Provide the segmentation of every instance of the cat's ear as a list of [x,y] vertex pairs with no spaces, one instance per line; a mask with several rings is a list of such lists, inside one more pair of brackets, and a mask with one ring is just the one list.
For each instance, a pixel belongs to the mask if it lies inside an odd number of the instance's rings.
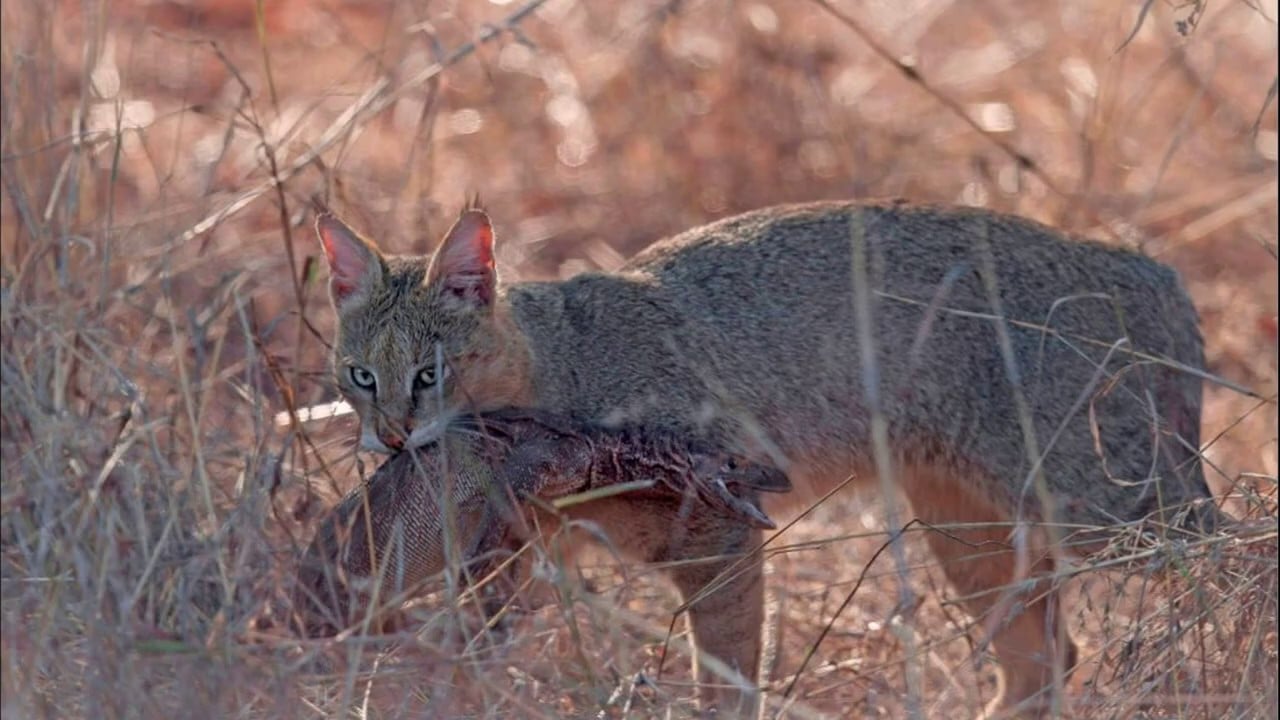
[[448,233],[433,258],[425,281],[431,285],[439,285],[443,292],[450,293],[477,307],[486,307],[491,304],[495,293],[497,278],[494,260],[494,236],[489,217],[482,211],[475,208],[464,211]]
[[331,214],[325,213],[317,217],[316,228],[323,247],[330,271],[330,293],[336,307],[340,307],[363,298],[382,281],[384,264],[380,253],[376,246],[361,237]]

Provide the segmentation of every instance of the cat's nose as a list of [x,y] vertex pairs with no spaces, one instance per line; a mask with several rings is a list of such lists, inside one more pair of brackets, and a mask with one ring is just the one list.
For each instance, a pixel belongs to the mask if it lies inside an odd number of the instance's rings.
[[403,449],[404,443],[404,439],[402,435],[393,433],[379,438],[388,448],[395,450],[399,450]]

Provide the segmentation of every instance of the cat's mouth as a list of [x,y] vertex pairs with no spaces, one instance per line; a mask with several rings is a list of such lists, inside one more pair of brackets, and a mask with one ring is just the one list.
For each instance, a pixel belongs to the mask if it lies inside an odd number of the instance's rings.
[[374,432],[366,428],[361,432],[359,444],[361,449],[388,455],[396,454],[395,451],[380,440]]
[[451,413],[438,416],[425,424],[414,429],[406,439],[403,447],[395,448],[389,446],[379,438],[376,432],[368,428],[362,430],[359,443],[363,450],[389,455],[393,455],[405,450],[417,448],[434,443],[443,436],[454,415]]
[[439,415],[425,424],[414,429],[407,439],[405,448],[417,448],[434,442],[442,436],[453,416],[451,413],[446,415]]

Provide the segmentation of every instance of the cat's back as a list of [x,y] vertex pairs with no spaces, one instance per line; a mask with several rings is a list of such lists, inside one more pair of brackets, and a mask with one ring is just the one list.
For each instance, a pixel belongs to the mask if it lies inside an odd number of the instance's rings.
[[[739,414],[760,421],[787,450],[816,452],[860,442],[867,419],[855,275],[862,276],[874,324],[870,331],[892,428],[907,448],[923,436],[1014,467],[1025,458],[1009,376],[1010,361],[1017,367],[1038,427],[1061,438],[1050,464],[1063,478],[1080,477],[1093,470],[1066,467],[1070,456],[1093,453],[1088,425],[1074,408],[1081,397],[1097,391],[1099,364],[1128,379],[1132,350],[1199,368],[1204,363],[1196,313],[1174,271],[1139,253],[1076,238],[1028,219],[972,208],[838,202],[774,207],[738,215],[658,241],[615,274],[585,275],[527,290],[519,311],[531,336],[540,383],[553,405],[599,417],[610,412],[662,424],[696,425],[705,416]],[[1179,417],[1179,430],[1193,442],[1198,433],[1199,379],[1190,374],[1158,368],[1152,381],[1165,417]],[[1105,411],[1120,436],[1135,437],[1150,420],[1141,406],[1125,402]],[[1140,443],[1116,449],[1128,466],[1150,461]],[[996,317],[1004,317],[1013,358],[1006,357],[997,329]],[[855,254],[864,262],[855,274]]]
[[[632,259],[622,272],[648,279],[674,311],[741,337],[760,332],[788,334],[798,324],[813,332],[842,334],[852,318],[855,248],[859,248],[867,282],[876,306],[930,302],[940,292],[954,309],[991,313],[994,293],[1003,313],[1016,320],[1039,323],[1054,314],[1077,320],[1073,323],[1111,327],[1116,310],[1078,314],[1073,307],[1089,296],[1108,296],[1128,313],[1136,313],[1136,333],[1166,346],[1184,362],[1195,360],[1194,338],[1171,339],[1168,329],[1196,325],[1196,314],[1175,272],[1143,254],[1068,235],[1027,218],[977,208],[916,205],[901,203],[824,202],[773,207],[734,216],[658,241]],[[905,340],[890,325],[881,341],[893,345]]]
[[[824,275],[849,284],[853,246],[862,241],[872,262],[915,260],[912,264],[886,268],[900,281],[903,274],[925,275],[931,268],[972,261],[985,241],[992,250],[997,270],[1019,270],[1021,275],[1071,276],[1074,269],[1084,274],[1138,274],[1147,284],[1164,286],[1177,283],[1174,272],[1143,254],[1073,236],[1025,217],[974,207],[906,203],[902,201],[828,201],[774,206],[731,216],[654,242],[625,264],[621,272],[649,273],[668,286],[689,285],[716,273],[770,279],[775,271],[807,280]],[[765,290],[763,279],[751,283]]]

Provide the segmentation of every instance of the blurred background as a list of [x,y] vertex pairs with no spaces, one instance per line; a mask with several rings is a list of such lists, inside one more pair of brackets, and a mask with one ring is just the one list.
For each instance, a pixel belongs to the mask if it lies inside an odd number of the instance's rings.
[[[687,658],[673,651],[662,682],[652,687],[662,640],[636,627],[666,628],[673,596],[661,582],[627,590],[607,568],[593,581],[601,596],[529,618],[500,653],[419,641],[367,685],[370,660],[350,657],[331,677],[302,673],[302,660],[322,651],[286,638],[276,616],[296,550],[325,509],[360,477],[350,416],[291,429],[273,422],[278,411],[336,400],[326,369],[333,319],[311,223],[316,202],[329,205],[392,253],[428,253],[471,193],[479,193],[496,224],[503,279],[553,278],[616,267],[656,238],[737,212],[795,200],[895,197],[1006,210],[1156,256],[1181,271],[1203,319],[1210,374],[1203,436],[1214,485],[1240,513],[1274,521],[1277,465],[1277,10],[1275,0],[977,0],[699,0],[598,2],[282,0],[5,0],[0,47],[0,288],[3,367],[4,708],[29,717],[163,717],[178,707],[199,717],[332,716],[372,702],[377,716],[638,717],[688,711]],[[847,612],[832,616],[882,539],[872,501],[831,503],[793,530],[776,566],[786,621],[777,676],[781,690],[825,625],[833,627],[794,691],[793,717],[902,717],[905,646],[917,653],[929,717],[956,717],[982,705],[994,682],[957,609],[933,599],[903,615],[888,565],[876,571]],[[1275,698],[1275,552],[1216,608],[1232,617],[1271,617],[1247,628],[1198,614],[1221,642],[1189,666],[1172,650],[1187,639],[1143,618],[1167,605],[1144,605],[1146,576],[1078,583],[1088,602],[1073,620],[1089,664],[1072,686],[1088,712],[1120,717],[1252,717]],[[917,547],[920,593],[942,584]],[[639,614],[625,625],[606,604]]]

